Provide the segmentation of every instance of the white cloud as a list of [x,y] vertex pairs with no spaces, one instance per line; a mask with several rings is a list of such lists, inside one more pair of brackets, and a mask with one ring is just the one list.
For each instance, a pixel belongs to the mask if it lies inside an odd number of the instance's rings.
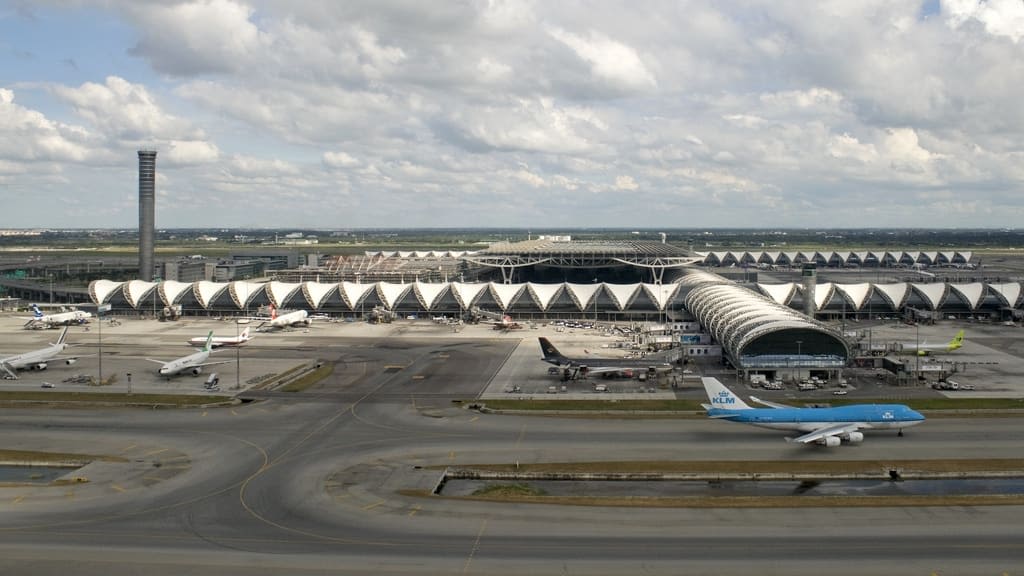
[[359,160],[355,158],[343,151],[329,151],[323,153],[322,158],[323,164],[330,168],[349,168],[357,166],[360,164]]
[[639,187],[632,176],[626,175],[620,175],[616,177],[614,188],[621,191],[636,191]]
[[150,61],[157,71],[175,75],[192,75],[206,73],[223,73],[249,70],[260,63],[260,53],[267,45],[267,39],[250,19],[254,12],[252,7],[230,0],[198,0],[183,2],[161,2],[151,3],[125,2],[126,12],[145,32],[134,48],[134,52]]
[[91,123],[102,133],[111,139],[148,140],[186,138],[199,136],[195,130],[190,129],[187,122],[164,112],[156,102],[145,86],[130,83],[116,76],[109,76],[103,85],[87,82],[76,88],[59,85],[52,86],[51,92],[72,106],[76,113]]
[[636,50],[629,46],[592,31],[588,39],[556,27],[549,30],[550,35],[570,48],[583,60],[589,64],[594,75],[608,81],[621,88],[636,89],[644,89],[656,87],[657,83],[654,77],[644,64]]
[[1024,4],[1018,0],[943,0],[942,8],[947,17],[947,21],[952,28],[959,28],[969,21],[975,20],[981,23],[987,32],[993,35],[1007,37],[1017,44],[1024,35]]
[[191,141],[173,140],[169,142],[169,148],[163,157],[170,163],[176,165],[191,165],[209,163],[218,160],[219,156],[219,151],[216,145],[208,142],[191,140]]
[[29,161],[82,162],[97,156],[90,149],[95,140],[90,134],[80,127],[72,126],[50,120],[40,112],[23,107],[15,103],[15,95],[13,90],[0,88],[0,160],[7,160],[10,167],[7,172],[20,171],[12,161]]

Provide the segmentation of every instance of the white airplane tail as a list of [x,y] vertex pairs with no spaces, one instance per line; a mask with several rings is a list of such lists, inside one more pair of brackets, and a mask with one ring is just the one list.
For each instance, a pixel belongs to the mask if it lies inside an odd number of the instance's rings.
[[734,394],[723,384],[715,378],[711,377],[703,377],[702,381],[709,399],[710,403],[702,405],[707,409],[715,408],[720,409],[745,410],[752,408]]
[[37,319],[42,318],[44,315],[42,311],[40,310],[36,304],[31,304],[31,308],[33,312],[33,316]]
[[241,333],[239,336],[239,342],[243,342],[248,340],[250,336],[250,328],[246,327]]

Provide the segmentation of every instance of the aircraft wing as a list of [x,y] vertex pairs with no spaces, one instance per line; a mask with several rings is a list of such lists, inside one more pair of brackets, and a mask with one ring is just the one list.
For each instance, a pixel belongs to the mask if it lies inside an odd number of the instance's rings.
[[784,404],[773,402],[757,398],[751,395],[750,400],[756,403],[773,408],[781,409],[788,408],[793,408],[793,406],[789,406]]
[[16,372],[7,362],[0,362],[0,368],[12,379],[18,379]]
[[235,361],[228,360],[223,361],[209,362],[199,364],[195,364],[188,366],[189,368],[200,367],[210,366],[230,363]]
[[155,363],[163,365],[168,363],[165,361],[157,360],[155,359],[145,358],[145,360]]
[[823,438],[830,436],[837,436],[856,431],[867,426],[860,423],[841,423],[827,426],[818,429],[811,432],[795,438],[786,438],[787,442],[798,443],[808,443],[815,442]]
[[638,370],[638,367],[628,366],[597,366],[593,367],[587,366],[587,374],[598,374],[615,372],[632,371]]

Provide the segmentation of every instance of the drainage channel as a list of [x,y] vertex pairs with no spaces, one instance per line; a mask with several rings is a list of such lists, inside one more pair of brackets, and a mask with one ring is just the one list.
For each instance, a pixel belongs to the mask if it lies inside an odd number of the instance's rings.
[[447,496],[471,496],[496,486],[516,484],[521,485],[537,495],[583,497],[696,497],[779,496],[895,496],[982,495],[1024,495],[1024,477],[1009,478],[977,478],[897,480],[883,479],[773,480],[598,480],[476,479],[449,478],[438,486],[437,494]]

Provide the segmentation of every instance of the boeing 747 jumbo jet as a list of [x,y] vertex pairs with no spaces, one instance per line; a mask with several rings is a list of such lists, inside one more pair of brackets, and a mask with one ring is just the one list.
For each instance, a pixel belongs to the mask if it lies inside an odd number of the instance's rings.
[[207,337],[203,348],[192,354],[173,360],[166,362],[148,358],[145,360],[160,364],[159,374],[168,378],[186,371],[190,372],[194,376],[198,376],[202,371],[202,367],[227,363],[230,361],[206,362],[212,350],[213,331],[210,331]]
[[66,342],[68,327],[65,327],[56,343],[51,344],[44,348],[0,359],[0,369],[6,379],[18,379],[16,371],[22,369],[45,370],[50,362],[57,361],[62,361],[69,365],[75,363],[79,356],[59,356],[69,346]]
[[564,369],[577,371],[582,374],[603,374],[628,372],[635,369],[648,369],[652,367],[659,371],[671,370],[672,366],[665,359],[654,356],[649,356],[645,358],[629,359],[611,359],[595,357],[581,358],[569,358],[560,353],[554,345],[545,337],[539,337],[544,361]]
[[78,324],[87,323],[92,314],[84,311],[76,310],[51,314],[44,314],[37,305],[33,304],[31,307],[34,315],[30,318],[26,317],[22,318],[28,321],[23,325],[27,328],[41,327],[50,328],[61,325]]
[[948,344],[932,344],[912,342],[905,342],[901,343],[903,352],[912,352],[919,356],[927,356],[937,352],[952,352],[962,347],[964,336],[964,330],[960,330]]
[[[249,327],[246,327],[237,337],[220,337],[214,336],[211,341],[211,346],[214,348],[224,346],[241,346],[251,339]],[[201,346],[207,341],[207,337],[194,337],[189,340],[189,344],[195,346]]]
[[751,408],[715,378],[705,376],[702,380],[711,404],[703,404],[710,418],[721,419],[774,429],[798,431],[805,434],[794,438],[786,438],[787,442],[802,443],[815,443],[830,447],[838,446],[844,440],[850,443],[859,443],[864,439],[861,430],[898,429],[901,436],[903,428],[919,424],[925,420],[924,416],[904,405],[896,404],[863,404],[826,408],[798,408],[751,398],[755,402],[765,405],[770,408]]

